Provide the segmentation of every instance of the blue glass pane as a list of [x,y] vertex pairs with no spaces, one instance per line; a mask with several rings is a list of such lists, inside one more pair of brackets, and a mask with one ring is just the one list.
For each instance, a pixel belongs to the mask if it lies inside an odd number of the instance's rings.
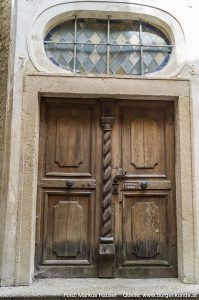
[[107,51],[106,46],[100,45],[85,45],[81,44],[83,45],[77,45],[77,56],[76,71],[80,73],[105,74],[106,73],[107,63]]
[[164,33],[157,28],[150,24],[144,23],[142,23],[142,43],[145,45],[170,45],[171,43],[167,37],[166,37]]
[[107,42],[107,21],[89,19],[79,19],[77,23],[77,42],[81,43],[85,43],[98,44],[103,43],[103,44]]
[[156,72],[160,70],[165,67],[169,60],[171,52],[171,47],[144,47],[143,55],[144,73]]
[[141,68],[140,47],[130,46],[111,46],[110,49],[110,69],[109,67],[110,74],[127,75],[140,75],[141,73]]
[[47,57],[56,65],[64,69],[66,69],[71,71],[73,70],[74,56],[74,47],[73,45],[61,44],[45,44],[45,48]]
[[69,42],[74,42],[74,20],[70,21],[68,21],[61,24],[53,28],[46,36],[44,40],[45,41],[61,42],[66,42],[71,43]]
[[140,44],[139,31],[139,22],[137,21],[111,21],[110,24],[110,43],[111,43],[119,45],[129,44],[134,45],[138,45]]

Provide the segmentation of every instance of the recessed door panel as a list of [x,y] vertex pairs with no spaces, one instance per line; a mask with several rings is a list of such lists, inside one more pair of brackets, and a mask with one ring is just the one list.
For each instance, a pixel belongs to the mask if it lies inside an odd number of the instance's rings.
[[91,246],[93,242],[92,239],[92,232],[94,225],[91,216],[92,206],[94,203],[92,193],[77,193],[73,192],[69,193],[58,190],[46,191],[44,193],[45,200],[44,225],[44,237],[43,264],[89,264],[91,259]]
[[163,109],[140,109],[124,108],[122,111],[122,156],[123,168],[127,173],[135,175],[139,175],[143,174],[148,175],[165,176],[167,171],[165,164],[165,150],[164,148],[165,142],[164,121],[165,113]]
[[149,259],[153,259],[157,263],[163,261],[168,263],[169,246],[167,237],[169,224],[168,207],[168,195],[155,194],[151,195],[150,193],[145,195],[137,194],[128,194],[123,196],[122,210],[123,212],[122,220],[123,244],[123,255],[122,259],[124,264],[132,263],[136,263],[140,260],[142,264],[148,263]]
[[69,174],[75,176],[75,175],[84,176],[91,176],[92,168],[91,164],[92,162],[92,142],[95,138],[95,133],[92,129],[93,115],[93,111],[91,107],[86,106],[62,105],[55,107],[52,105],[48,105],[46,113],[47,115],[47,120],[48,124],[46,136],[47,140],[46,163],[46,175],[51,176],[63,176]]

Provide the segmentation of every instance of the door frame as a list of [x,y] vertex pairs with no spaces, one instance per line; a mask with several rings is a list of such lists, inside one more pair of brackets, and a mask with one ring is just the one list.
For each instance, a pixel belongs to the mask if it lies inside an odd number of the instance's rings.
[[176,178],[176,203],[177,225],[178,263],[178,276],[184,282],[195,282],[195,274],[197,267],[195,263],[195,257],[196,253],[194,235],[196,216],[193,211],[196,204],[194,193],[193,154],[192,123],[192,104],[190,96],[190,84],[189,80],[175,79],[133,78],[107,77],[62,76],[38,75],[30,75],[25,78],[24,83],[22,128],[21,131],[22,136],[20,145],[21,151],[20,160],[21,164],[19,178],[19,200],[17,243],[16,284],[21,285],[27,285],[31,283],[34,276],[35,231],[37,188],[38,159],[40,100],[42,96],[53,97],[75,97],[80,99],[89,98],[108,98],[138,100],[173,100],[175,108],[175,138],[176,160],[175,170]]

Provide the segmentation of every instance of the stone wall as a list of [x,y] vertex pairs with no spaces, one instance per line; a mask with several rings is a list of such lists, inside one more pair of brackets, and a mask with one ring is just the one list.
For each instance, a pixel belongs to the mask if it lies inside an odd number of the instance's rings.
[[5,230],[5,218],[3,218],[6,212],[6,203],[5,199],[2,195],[4,194],[2,190],[3,184],[2,185],[4,173],[2,170],[3,168],[3,155],[5,147],[5,125],[7,106],[8,92],[8,78],[9,56],[10,34],[11,7],[11,3],[10,0],[0,0],[0,189],[1,193],[0,206],[0,236],[1,240],[0,253],[0,277],[1,279],[2,257],[3,249],[3,245],[2,241],[4,240]]
[[[2,165],[2,156],[4,144],[4,130],[5,120],[6,110],[7,88],[8,66],[9,47],[10,35],[10,17],[11,13],[10,0],[1,0],[0,3],[0,173],[1,175]],[[0,179],[0,183],[1,185],[1,181]]]

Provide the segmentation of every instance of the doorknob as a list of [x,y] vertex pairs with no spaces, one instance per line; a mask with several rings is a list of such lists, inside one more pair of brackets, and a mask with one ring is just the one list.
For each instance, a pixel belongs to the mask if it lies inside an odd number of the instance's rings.
[[147,189],[148,185],[148,183],[146,182],[141,182],[140,186],[142,190],[143,190]]
[[67,180],[66,182],[66,186],[69,188],[71,188],[73,186],[74,182],[70,180]]

